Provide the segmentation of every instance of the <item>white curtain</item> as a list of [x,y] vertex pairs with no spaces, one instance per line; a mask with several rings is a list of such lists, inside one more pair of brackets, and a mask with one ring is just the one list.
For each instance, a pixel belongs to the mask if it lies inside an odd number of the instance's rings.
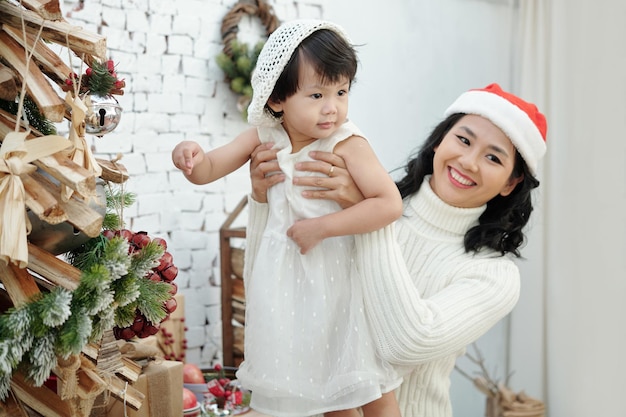
[[520,262],[523,276],[523,295],[512,317],[511,342],[511,369],[515,370],[514,386],[546,400],[549,417],[622,417],[626,415],[623,398],[626,393],[626,24],[626,2],[619,0],[521,0],[521,54],[518,77],[520,94],[537,102],[548,116],[548,151],[540,174],[541,192],[524,256],[530,260]]

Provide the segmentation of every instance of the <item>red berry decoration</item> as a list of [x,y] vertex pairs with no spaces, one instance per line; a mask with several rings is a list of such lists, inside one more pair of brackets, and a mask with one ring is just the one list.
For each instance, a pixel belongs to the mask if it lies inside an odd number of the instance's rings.
[[165,307],[169,314],[173,313],[176,310],[177,306],[177,302],[175,298],[171,298],[165,302]]
[[[178,274],[178,269],[173,263],[173,257],[170,252],[166,252],[167,246],[167,242],[162,238],[150,238],[147,232],[141,231],[135,233],[127,229],[119,230],[106,230],[102,232],[102,235],[109,240],[116,236],[120,236],[129,242],[129,253],[132,257],[133,253],[140,251],[152,242],[158,244],[163,248],[164,252],[159,260],[159,264],[148,272],[144,278],[156,282],[163,282],[168,283],[171,287],[169,292],[171,297],[164,302],[163,307],[166,313],[166,317],[161,322],[167,320],[171,314],[177,309],[177,302],[174,296],[178,292],[178,287],[173,281]],[[138,309],[133,322],[129,327],[125,328],[114,327],[114,334],[117,339],[123,339],[128,340],[134,337],[144,338],[156,334],[159,330],[160,323],[151,323]],[[108,61],[109,69],[112,64],[112,61]]]
[[224,387],[220,384],[218,380],[214,379],[207,383],[208,391],[216,397],[224,397],[225,393]]
[[152,240],[152,241],[160,245],[165,249],[163,250],[167,250],[167,244],[165,240],[161,238],[157,237]]
[[216,406],[221,409],[233,411],[241,407],[243,402],[243,392],[241,387],[238,383],[224,376],[224,369],[220,364],[216,364],[213,368],[217,375],[212,379],[207,382],[207,388],[209,393],[205,395],[207,407],[214,407]]
[[161,275],[162,278],[166,281],[170,282],[174,280],[178,274],[178,269],[175,265],[171,264],[166,268],[164,270],[160,271]]
[[104,230],[102,233],[103,236],[109,240],[115,237],[115,232],[112,230]]
[[160,264],[155,268],[159,271],[162,271],[166,269],[172,265],[172,261],[173,261],[172,255],[168,252],[164,252],[164,253],[160,260]]
[[130,242],[138,248],[140,249],[145,247],[147,244],[151,242],[151,238],[147,235],[147,232],[139,232],[135,234],[134,234]]

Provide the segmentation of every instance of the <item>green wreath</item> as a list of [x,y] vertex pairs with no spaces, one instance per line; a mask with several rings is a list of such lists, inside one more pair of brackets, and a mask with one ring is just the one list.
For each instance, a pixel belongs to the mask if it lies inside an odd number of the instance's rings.
[[253,48],[237,39],[239,29],[238,24],[244,15],[256,16],[260,19],[268,36],[278,27],[279,22],[272,9],[264,0],[257,0],[253,3],[237,2],[225,16],[222,21],[221,31],[223,50],[216,58],[216,62],[225,74],[231,90],[241,96],[238,105],[244,114],[252,95],[251,76],[257,61],[260,52],[266,40],[257,42]]

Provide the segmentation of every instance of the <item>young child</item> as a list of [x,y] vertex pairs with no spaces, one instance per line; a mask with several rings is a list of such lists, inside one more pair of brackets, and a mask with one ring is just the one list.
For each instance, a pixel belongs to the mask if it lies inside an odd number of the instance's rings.
[[[205,184],[225,176],[245,164],[259,143],[274,143],[280,168],[287,179],[292,178],[296,162],[310,159],[310,151],[333,151],[345,160],[347,169],[366,199],[344,211],[333,201],[304,199],[300,194],[303,189],[286,180],[271,188],[268,193],[269,213],[262,236],[247,236],[258,241],[258,253],[246,253],[246,318],[245,359],[236,374],[242,385],[252,391],[252,408],[276,416],[301,416],[324,413],[328,416],[355,415],[354,408],[362,406],[365,417],[400,416],[393,390],[402,382],[393,368],[378,358],[365,316],[358,272],[354,266],[354,234],[375,231],[395,221],[402,213],[402,202],[396,186],[357,127],[347,119],[349,91],[357,70],[356,52],[342,29],[333,23],[316,20],[298,20],[285,23],[272,33],[261,52],[252,78],[253,96],[248,112],[248,121],[255,127],[245,131],[228,144],[205,153],[196,142],[181,142],[172,152],[172,161],[193,184]],[[330,165],[327,175],[332,176],[334,167]]]

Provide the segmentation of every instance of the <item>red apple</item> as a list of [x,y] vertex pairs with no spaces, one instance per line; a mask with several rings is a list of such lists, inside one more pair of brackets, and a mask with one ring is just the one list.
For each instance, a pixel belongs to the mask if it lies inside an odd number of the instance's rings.
[[183,387],[183,408],[184,410],[191,409],[197,406],[197,400],[196,396],[192,391],[187,388]]
[[204,376],[202,372],[199,367],[195,364],[191,363],[186,363],[183,367],[183,382],[190,384],[204,384],[205,382]]

